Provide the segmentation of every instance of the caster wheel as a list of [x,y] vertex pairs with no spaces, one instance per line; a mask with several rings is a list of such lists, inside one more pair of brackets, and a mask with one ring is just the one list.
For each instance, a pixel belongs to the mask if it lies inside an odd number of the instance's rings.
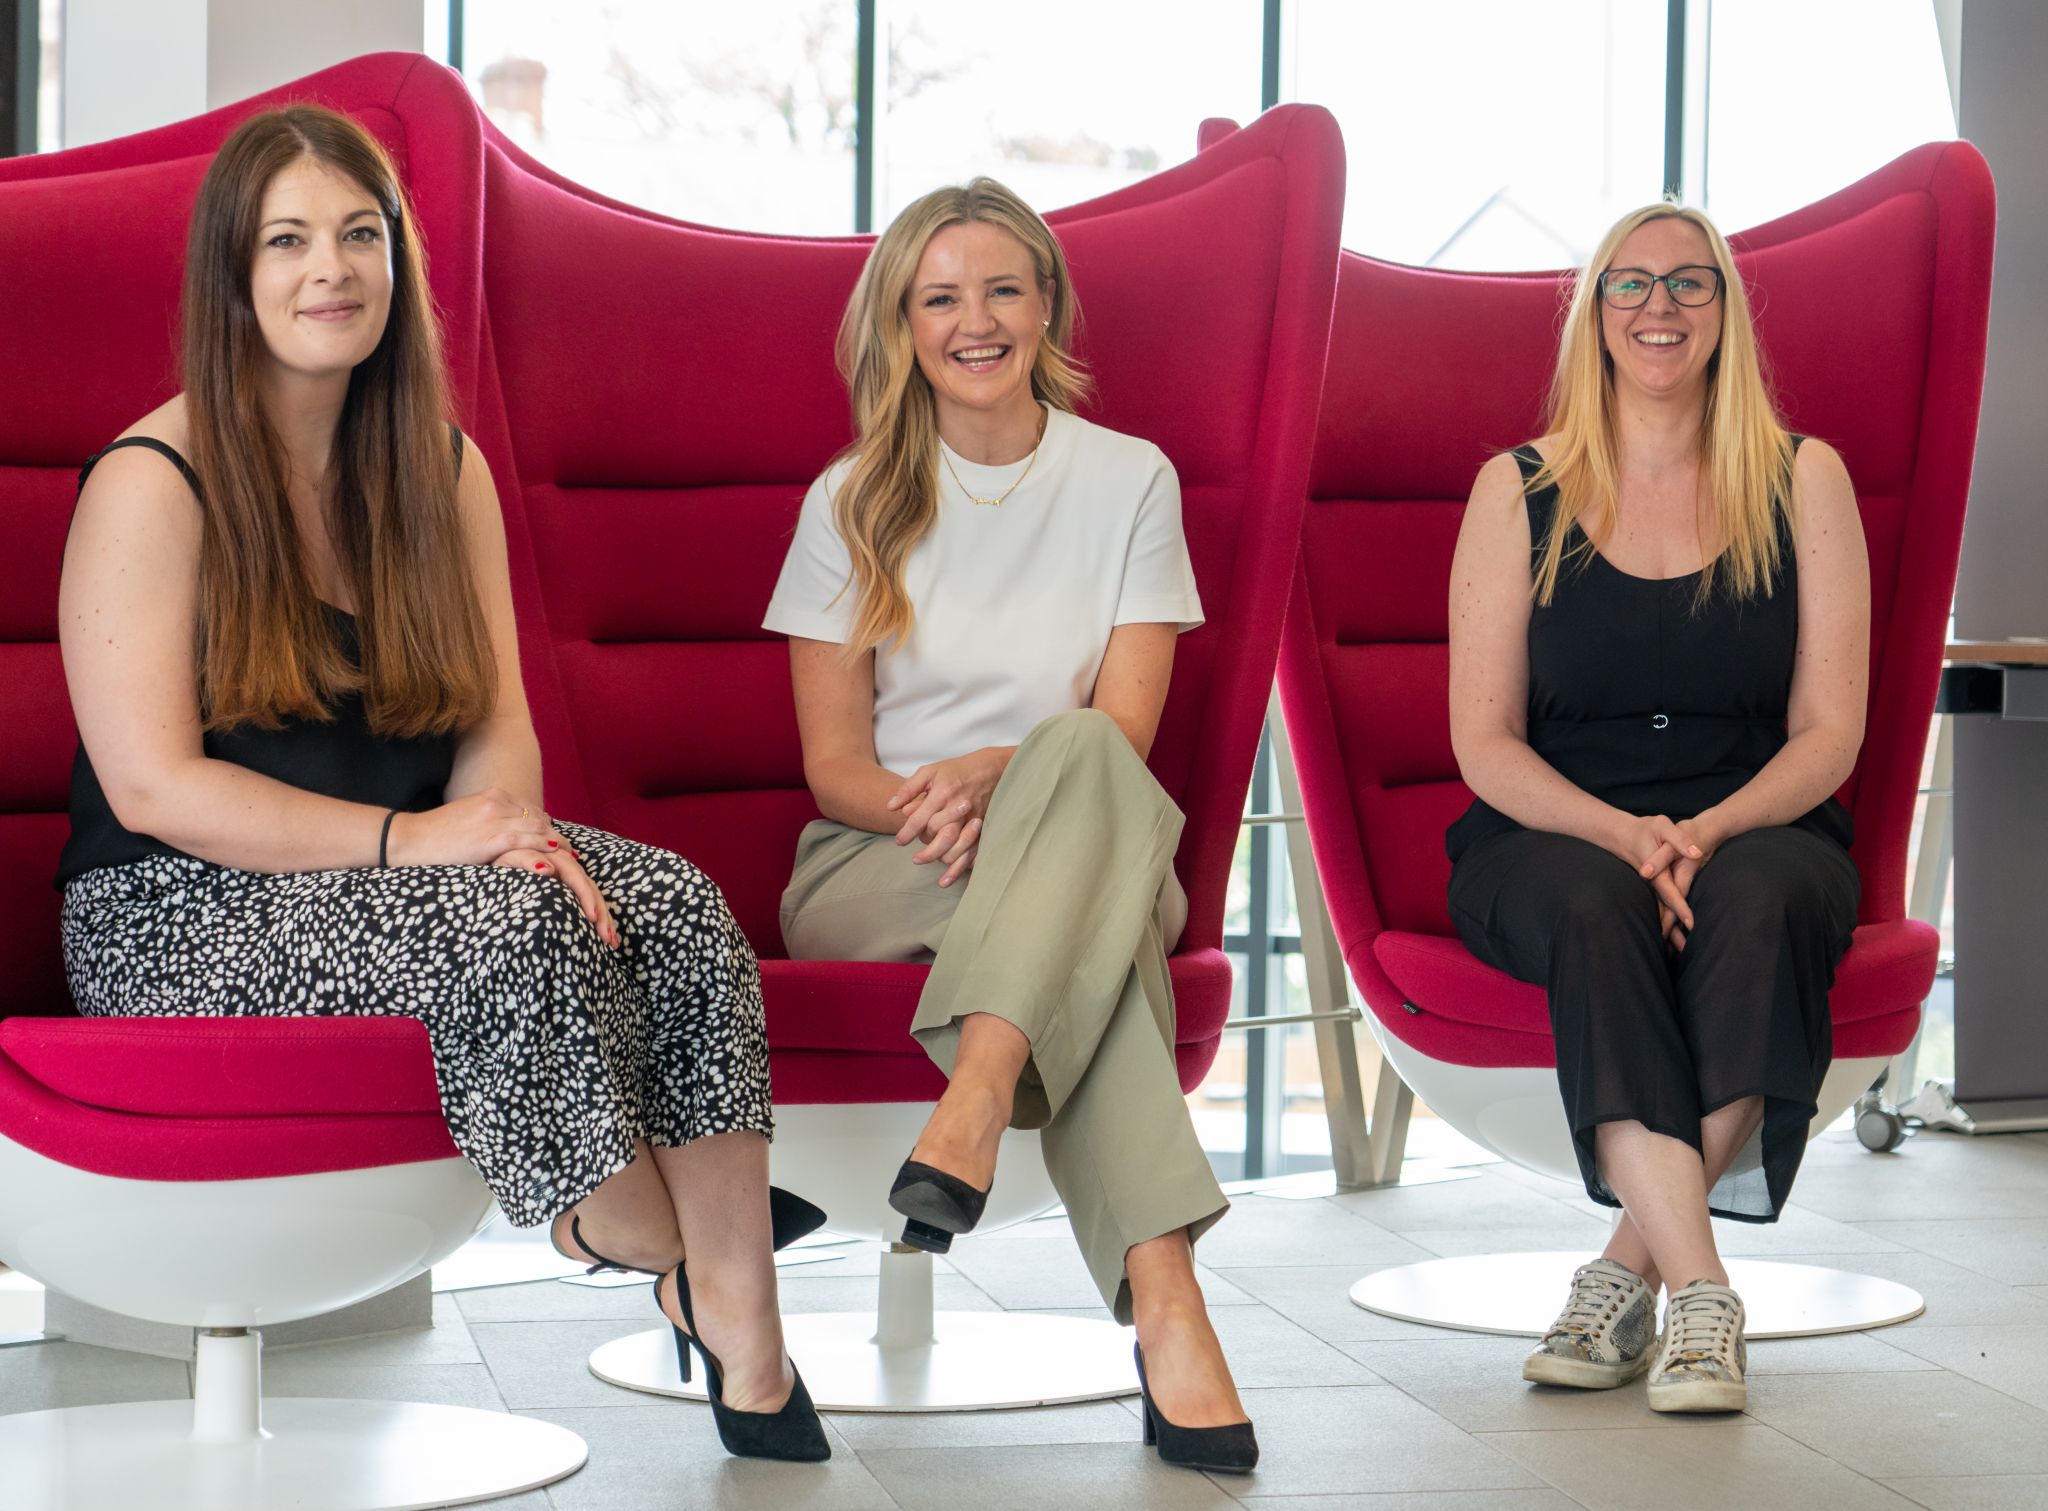
[[1856,1118],[1855,1129],[1859,1141],[1872,1152],[1893,1152],[1901,1146],[1907,1137],[1907,1130],[1903,1119],[1896,1111],[1879,1106],[1864,1108]]

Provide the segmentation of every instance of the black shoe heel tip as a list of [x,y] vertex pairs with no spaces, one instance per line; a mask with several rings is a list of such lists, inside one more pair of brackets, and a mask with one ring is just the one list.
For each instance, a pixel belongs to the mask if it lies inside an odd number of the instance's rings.
[[902,1244],[933,1254],[944,1254],[949,1252],[954,1234],[915,1219],[907,1219],[902,1238]]

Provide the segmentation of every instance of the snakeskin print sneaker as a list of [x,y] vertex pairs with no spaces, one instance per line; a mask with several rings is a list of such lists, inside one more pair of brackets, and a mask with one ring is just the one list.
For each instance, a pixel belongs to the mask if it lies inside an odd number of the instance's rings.
[[1648,1365],[1655,1332],[1657,1294],[1642,1278],[1616,1261],[1598,1258],[1575,1271],[1568,1302],[1542,1340],[1524,1361],[1522,1377],[1532,1382],[1589,1389],[1611,1389],[1632,1380]]
[[1647,1388],[1650,1408],[1664,1412],[1740,1411],[1746,1407],[1745,1311],[1740,1297],[1728,1287],[1698,1280],[1671,1295],[1664,1332]]

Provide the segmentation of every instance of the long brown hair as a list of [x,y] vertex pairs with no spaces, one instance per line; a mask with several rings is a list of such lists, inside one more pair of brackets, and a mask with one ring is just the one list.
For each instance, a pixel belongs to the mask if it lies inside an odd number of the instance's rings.
[[878,239],[860,275],[839,327],[836,358],[851,395],[858,438],[845,453],[853,462],[833,501],[834,521],[851,557],[855,613],[845,655],[901,645],[913,626],[913,607],[903,584],[903,564],[937,519],[938,424],[934,394],[918,363],[906,305],[918,265],[931,236],[951,225],[981,221],[1013,235],[1031,255],[1036,289],[1052,293],[1050,321],[1039,341],[1031,377],[1034,398],[1070,413],[1090,394],[1090,380],[1068,349],[1079,314],[1062,248],[1044,220],[1012,191],[993,179],[979,176],[966,184],[933,190],[905,208]]
[[[1695,598],[1704,605],[1722,577],[1737,600],[1770,595],[1781,566],[1779,520],[1791,510],[1792,439],[1778,415],[1764,371],[1744,282],[1726,240],[1703,211],[1657,203],[1626,214],[1607,232],[1573,285],[1552,383],[1546,427],[1555,438],[1551,456],[1528,485],[1531,491],[1556,483],[1560,500],[1540,550],[1533,587],[1537,604],[1549,604],[1565,560],[1590,555],[1593,537],[1615,523],[1619,472],[1614,425],[1614,377],[1602,336],[1598,282],[1624,240],[1640,226],[1661,219],[1681,219],[1703,232],[1722,283],[1723,317],[1718,347],[1709,361],[1706,400],[1699,443],[1708,506],[1721,551],[1708,553]],[[1563,543],[1576,522],[1584,531],[1569,552]]]
[[[438,322],[429,296],[416,221],[392,163],[372,136],[347,116],[316,106],[295,105],[250,117],[222,146],[202,182],[191,221],[182,302],[182,357],[190,458],[199,480],[203,518],[197,635],[200,705],[205,729],[280,728],[285,719],[330,720],[336,698],[360,691],[371,730],[387,738],[456,732],[485,718],[496,702],[495,667],[457,505],[457,458],[450,432]],[[334,552],[357,605],[361,664],[352,666],[335,643],[311,584],[288,499],[289,459],[261,399],[266,348],[250,286],[264,192],[280,172],[308,158],[344,176],[374,199],[387,225],[394,280],[386,328],[375,350],[352,371],[330,456],[335,500],[328,527]]]

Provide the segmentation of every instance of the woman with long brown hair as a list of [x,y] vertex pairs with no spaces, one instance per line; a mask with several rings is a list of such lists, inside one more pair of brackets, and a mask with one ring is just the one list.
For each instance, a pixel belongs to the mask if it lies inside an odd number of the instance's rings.
[[[1588,1196],[1621,1212],[1604,1254],[1578,1271],[1562,1312],[1522,1368],[1526,1380],[1607,1389],[1649,1372],[1648,1404],[1661,1411],[1739,1410],[1746,1399],[1744,1310],[1717,1252],[1709,1216],[1774,1222],[1793,1185],[1830,1057],[1829,985],[1855,925],[1859,891],[1848,815],[1832,796],[1853,767],[1862,736],[1868,647],[1868,569],[1855,497],[1840,458],[1823,441],[1788,434],[1765,386],[1744,285],[1723,237],[1701,212],[1654,204],[1617,222],[1576,281],[1564,325],[1546,435],[1483,468],[1462,523],[1450,594],[1450,724],[1458,766],[1477,799],[1448,833],[1450,915],[1480,959],[1547,987],[1561,1091]],[[1655,1324],[1660,1283],[1671,1294],[1661,1346]]]
[[539,751],[522,691],[502,520],[485,459],[452,425],[417,226],[389,159],[360,125],[325,109],[298,105],[253,116],[228,139],[205,176],[191,222],[182,315],[185,389],[85,464],[59,599],[64,664],[81,737],[73,775],[72,832],[59,866],[65,960],[76,1005],[87,1014],[407,1014],[426,1024],[448,1129],[516,1225],[551,1223],[556,1245],[599,1263],[652,1272],[688,1378],[687,1344],[705,1356],[720,1437],[733,1453],[808,1460],[830,1455],[816,1412],[783,1350],[771,1247],[823,1215],[767,1187],[768,1069],[757,962],[715,886],[683,858],[543,813]]
[[980,1220],[1005,1126],[1039,1128],[1047,1167],[1105,1303],[1138,1334],[1145,1437],[1168,1462],[1238,1472],[1258,1454],[1196,1281],[1191,1244],[1227,1211],[1178,1087],[1167,959],[1187,916],[1173,864],[1183,817],[1144,765],[1165,703],[1177,634],[1202,622],[1172,467],[1156,447],[1078,417],[1088,380],[1070,355],[1076,308],[1063,253],[1046,223],[1000,183],[982,179],[924,196],[898,216],[876,243],[841,322],[838,358],[851,392],[859,439],[811,487],[765,625],[788,635],[807,779],[824,818],[805,828],[781,916],[792,957],[934,962],[911,1030],[950,1082],[891,1191],[909,1242],[939,1252]]

